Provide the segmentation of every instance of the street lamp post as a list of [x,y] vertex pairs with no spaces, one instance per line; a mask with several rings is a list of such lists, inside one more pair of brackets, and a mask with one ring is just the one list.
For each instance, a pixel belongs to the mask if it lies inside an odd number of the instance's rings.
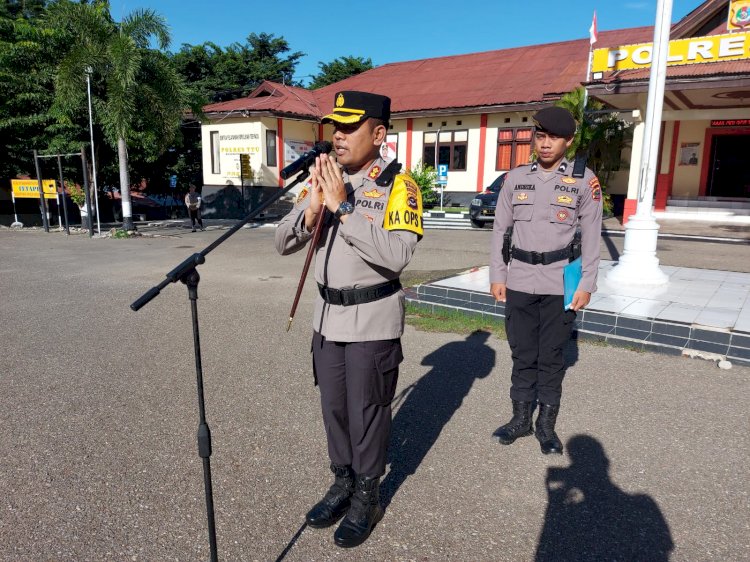
[[95,197],[95,203],[97,223],[97,230],[98,234],[101,234],[99,209],[98,200],[98,191],[94,144],[92,111],[90,78],[93,71],[92,67],[88,66],[85,69],[87,80],[88,111],[89,113],[90,137],[91,145],[92,173]]

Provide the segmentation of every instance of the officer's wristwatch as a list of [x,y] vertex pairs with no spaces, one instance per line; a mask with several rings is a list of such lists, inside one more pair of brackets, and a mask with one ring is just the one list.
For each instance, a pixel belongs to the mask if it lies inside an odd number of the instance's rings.
[[342,201],[338,208],[334,213],[335,217],[339,218],[343,215],[350,214],[354,212],[354,207],[351,203],[347,201]]

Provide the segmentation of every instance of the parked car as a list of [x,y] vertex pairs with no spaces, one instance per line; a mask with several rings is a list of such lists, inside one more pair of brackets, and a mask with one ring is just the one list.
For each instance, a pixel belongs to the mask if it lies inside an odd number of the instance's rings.
[[469,208],[470,219],[472,226],[479,228],[483,228],[485,224],[493,223],[495,216],[495,211],[499,193],[503,185],[507,173],[503,173],[494,180],[484,191],[471,201]]

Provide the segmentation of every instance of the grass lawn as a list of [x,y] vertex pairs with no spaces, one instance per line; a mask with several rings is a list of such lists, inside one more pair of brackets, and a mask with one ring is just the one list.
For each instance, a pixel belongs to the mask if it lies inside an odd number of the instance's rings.
[[421,331],[451,333],[466,335],[478,330],[486,331],[506,340],[504,320],[496,320],[468,314],[458,311],[441,311],[433,312],[423,307],[406,303],[406,322]]

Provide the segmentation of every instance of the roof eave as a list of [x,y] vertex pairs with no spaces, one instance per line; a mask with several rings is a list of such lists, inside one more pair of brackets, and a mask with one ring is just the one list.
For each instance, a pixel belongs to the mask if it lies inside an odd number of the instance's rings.
[[316,116],[302,114],[298,114],[290,112],[283,112],[268,110],[245,110],[235,109],[237,110],[223,111],[205,112],[204,116],[210,120],[215,119],[225,119],[229,117],[241,118],[264,117],[278,118],[278,117],[296,120],[318,122],[319,118]]
[[531,111],[550,104],[558,100],[562,96],[556,96],[542,101],[487,105],[481,106],[469,106],[445,108],[430,108],[419,110],[396,112],[391,113],[391,119],[418,118],[445,115],[455,115],[478,114],[503,112],[512,111]]
[[[716,83],[724,87],[745,87],[750,86],[750,76],[745,74],[737,75],[723,75],[671,78],[666,80],[665,90],[688,89],[698,89],[705,88],[707,83]],[[647,92],[649,87],[649,80],[645,79],[619,80],[609,82],[587,83],[588,93],[597,94],[630,93]]]

